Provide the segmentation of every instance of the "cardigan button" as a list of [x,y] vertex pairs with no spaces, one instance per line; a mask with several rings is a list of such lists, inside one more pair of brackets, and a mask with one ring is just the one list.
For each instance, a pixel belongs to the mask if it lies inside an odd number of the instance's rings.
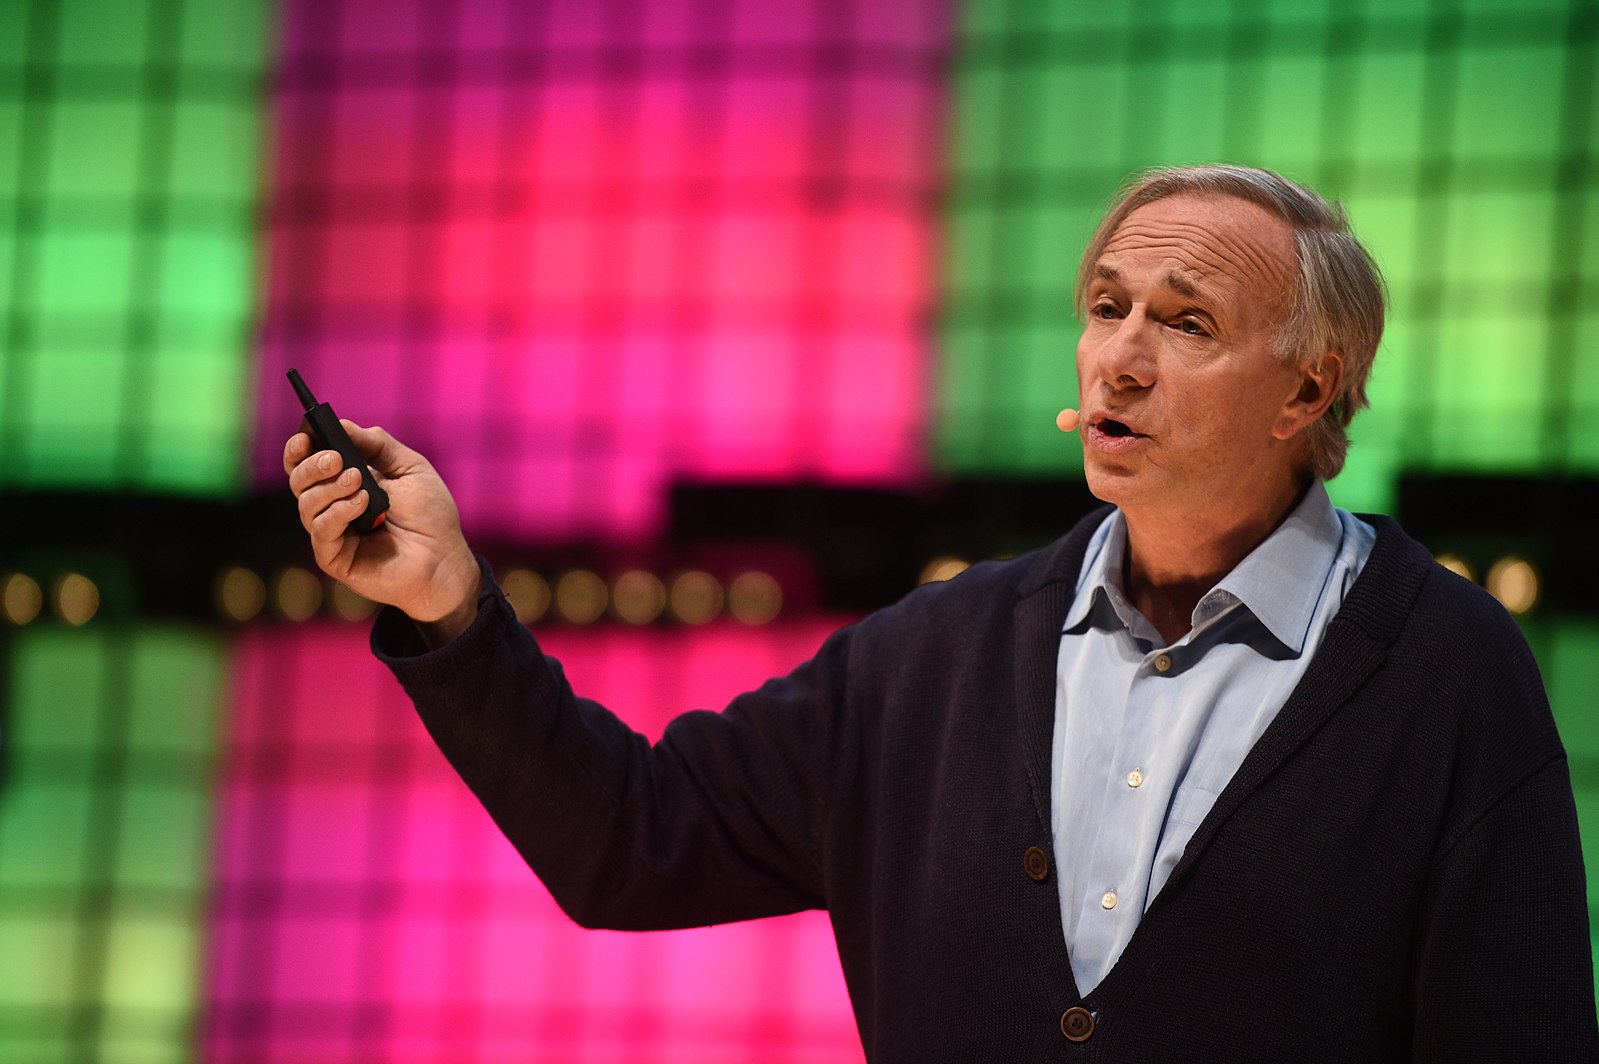
[[1067,1010],[1061,1017],[1060,1026],[1063,1034],[1070,1042],[1079,1043],[1087,1041],[1093,1034],[1095,1027],[1094,1015],[1088,1010],[1080,1006],[1076,1006]]
[[1024,855],[1024,867],[1028,876],[1037,883],[1046,879],[1049,873],[1049,869],[1047,857],[1043,849],[1037,846],[1032,846],[1027,849]]

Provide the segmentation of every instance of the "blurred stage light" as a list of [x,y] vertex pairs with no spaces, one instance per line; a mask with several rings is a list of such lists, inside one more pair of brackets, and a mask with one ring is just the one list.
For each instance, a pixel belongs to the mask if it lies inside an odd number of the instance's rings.
[[660,579],[653,574],[642,570],[631,570],[622,574],[616,579],[612,592],[612,607],[617,617],[628,624],[641,625],[652,623],[660,617],[666,606],[666,590]]
[[331,584],[329,592],[329,605],[334,614],[344,620],[357,624],[368,619],[378,610],[378,604],[357,593],[342,583],[336,581]]
[[214,586],[214,599],[217,610],[223,618],[236,623],[244,623],[257,617],[266,604],[267,592],[264,581],[253,570],[240,566],[232,566],[220,572]]
[[296,623],[308,620],[315,615],[322,605],[324,593],[321,581],[308,570],[297,567],[289,567],[279,571],[273,581],[272,590],[273,606],[278,614],[286,619]]
[[39,614],[43,606],[44,596],[39,584],[32,578],[24,573],[16,572],[8,575],[0,589],[0,606],[8,622],[17,626],[23,626],[32,622]]
[[512,606],[519,623],[525,625],[535,623],[543,618],[551,605],[552,594],[548,583],[540,574],[524,568],[515,568],[507,571],[499,581],[500,587]]
[[962,559],[950,556],[943,556],[934,559],[927,563],[920,575],[918,583],[923,584],[948,580],[958,575],[969,567],[970,563]]
[[557,613],[569,623],[581,625],[591,624],[602,616],[606,609],[608,596],[605,582],[595,573],[585,570],[572,570],[563,575],[557,582],[554,598]]
[[764,625],[773,621],[781,610],[783,596],[781,588],[776,580],[765,572],[751,571],[740,575],[731,582],[728,591],[728,609],[742,623],[754,626]]
[[1435,559],[1438,564],[1472,582],[1477,580],[1474,570],[1466,559],[1453,553],[1439,554]]
[[59,579],[54,588],[54,605],[57,615],[68,624],[77,627],[88,623],[98,612],[100,605],[100,591],[91,579],[79,573],[68,573]]
[[724,602],[724,592],[719,582],[708,573],[700,570],[689,570],[676,576],[672,581],[668,598],[668,604],[671,615],[681,622],[690,625],[703,625],[713,620],[721,613]]
[[1530,611],[1537,602],[1540,592],[1540,578],[1535,568],[1526,560],[1514,555],[1508,555],[1498,560],[1490,569],[1485,580],[1486,589],[1512,613],[1523,614]]

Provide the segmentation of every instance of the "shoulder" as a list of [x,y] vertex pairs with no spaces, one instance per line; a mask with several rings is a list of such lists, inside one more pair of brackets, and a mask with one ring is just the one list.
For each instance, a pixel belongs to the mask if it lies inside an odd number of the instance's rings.
[[1377,639],[1418,641],[1453,658],[1455,649],[1518,653],[1526,648],[1519,627],[1500,603],[1480,587],[1438,564],[1424,546],[1408,536],[1392,518],[1363,514],[1360,519],[1375,528],[1376,537],[1368,559],[1346,600],[1347,614]]
[[[921,585],[893,604],[875,612],[845,631],[855,650],[869,650],[874,665],[894,654],[923,668],[940,660],[968,660],[985,655],[996,663],[1007,660],[1018,619],[1018,605],[1036,597],[1069,596],[1074,586],[1088,541],[1112,510],[1105,506],[1082,519],[1072,530],[1047,546],[1010,559],[979,561],[950,579]],[[1021,611],[1023,624],[1031,624],[1032,611]],[[1064,604],[1050,623],[1065,618]]]
[[1470,677],[1499,686],[1535,688],[1541,698],[1542,684],[1521,628],[1503,606],[1484,589],[1437,563],[1423,546],[1409,538],[1393,520],[1365,518],[1375,524],[1378,535],[1367,570],[1363,571],[1356,587],[1370,578],[1370,592],[1394,612],[1395,644],[1425,655],[1434,671]]
[[931,619],[956,621],[996,610],[1010,611],[1018,601],[1052,585],[1075,585],[1088,544],[1114,508],[1100,507],[1080,520],[1069,532],[1044,547],[1007,559],[979,561],[952,578],[919,586],[893,605],[875,613],[871,619],[890,625],[908,621],[921,625]]
[[1437,564],[1423,547],[1404,534],[1392,520],[1367,518],[1379,532],[1372,556],[1346,601],[1374,620],[1373,628],[1386,628],[1382,690],[1401,704],[1392,706],[1450,750],[1462,798],[1474,791],[1479,801],[1491,801],[1563,754],[1537,663],[1520,628],[1503,606],[1482,588]]

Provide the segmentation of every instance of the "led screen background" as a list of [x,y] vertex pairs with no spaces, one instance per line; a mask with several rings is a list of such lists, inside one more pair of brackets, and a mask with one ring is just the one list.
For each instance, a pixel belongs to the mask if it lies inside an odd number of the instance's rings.
[[226,495],[242,490],[243,450],[248,434],[258,197],[263,125],[261,90],[271,48],[270,9],[260,3],[75,0],[65,3],[39,1],[0,4],[0,454],[0,491],[40,488]]
[[[61,497],[232,499],[281,493],[276,455],[297,414],[282,371],[293,364],[344,414],[389,427],[429,453],[452,480],[473,533],[525,544],[659,544],[676,480],[882,486],[915,491],[948,478],[1071,476],[1079,461],[1052,416],[1073,400],[1071,275],[1094,219],[1127,173],[1146,164],[1231,159],[1272,165],[1342,198],[1389,276],[1394,309],[1348,469],[1331,487],[1344,506],[1394,511],[1404,473],[1482,472],[1540,477],[1599,473],[1599,13],[1586,1],[1320,4],[1240,0],[1218,5],[684,0],[572,4],[25,0],[0,6],[0,509]],[[242,627],[146,622],[105,583],[102,617],[80,629],[49,619],[0,632],[0,1059],[322,1059],[859,1060],[825,918],[813,916],[675,936],[587,935],[567,926],[428,747],[354,627],[261,620]],[[644,730],[801,659],[837,619],[798,609],[767,626],[540,628],[586,686],[620,702]],[[1599,853],[1599,717],[1592,712],[1599,624],[1545,610],[1524,619],[1568,747],[1589,856]],[[35,565],[0,542],[0,573]]]
[[[666,485],[683,477],[908,484],[922,475],[931,369],[923,334],[930,301],[949,25],[944,4],[924,0],[718,4],[304,3],[286,4],[273,100],[276,144],[267,235],[271,263],[257,400],[261,426],[293,426],[298,412],[281,374],[293,364],[348,417],[380,422],[424,452],[447,474],[469,529],[521,537],[640,539],[659,532]],[[259,483],[281,478],[281,430],[257,435],[253,466]]]
[[1153,165],[1243,160],[1279,170],[1343,201],[1386,275],[1392,296],[1388,329],[1345,472],[1329,486],[1337,502],[1355,509],[1391,511],[1401,471],[1599,471],[1599,173],[1594,152],[1599,141],[1599,19],[1590,3],[1157,3],[1110,6],[1040,1],[964,4],[954,63],[936,455],[943,471],[1040,473],[1080,467],[1080,453],[1059,446],[1049,426],[1077,389],[1065,367],[1079,331],[1069,293],[1079,255],[1113,192],[1129,173]]
[[185,1060],[205,995],[202,964],[207,937],[219,732],[229,709],[224,702],[226,647],[220,633],[175,627],[106,625],[90,630],[37,626],[6,641],[6,777],[0,792],[0,1060]]
[[[649,934],[583,931],[564,916],[444,762],[414,714],[396,697],[392,677],[366,653],[366,633],[347,625],[253,632],[233,648],[232,721],[221,779],[203,1030],[204,1057],[212,1061],[381,1059],[390,1061],[537,1060],[717,1062],[859,1060],[860,1047],[826,917],[817,913],[698,930]],[[543,638],[574,681],[607,705],[628,707],[628,721],[651,738],[684,706],[713,706],[806,658],[837,621],[817,618],[753,629],[734,623],[664,631],[602,627],[549,631]]]

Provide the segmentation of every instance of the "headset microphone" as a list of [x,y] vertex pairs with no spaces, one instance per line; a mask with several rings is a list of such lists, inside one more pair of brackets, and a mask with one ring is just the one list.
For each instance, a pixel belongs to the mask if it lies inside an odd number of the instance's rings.
[[1056,422],[1057,428],[1064,432],[1072,432],[1078,428],[1081,420],[1079,412],[1075,409],[1069,408],[1063,410],[1057,415]]

